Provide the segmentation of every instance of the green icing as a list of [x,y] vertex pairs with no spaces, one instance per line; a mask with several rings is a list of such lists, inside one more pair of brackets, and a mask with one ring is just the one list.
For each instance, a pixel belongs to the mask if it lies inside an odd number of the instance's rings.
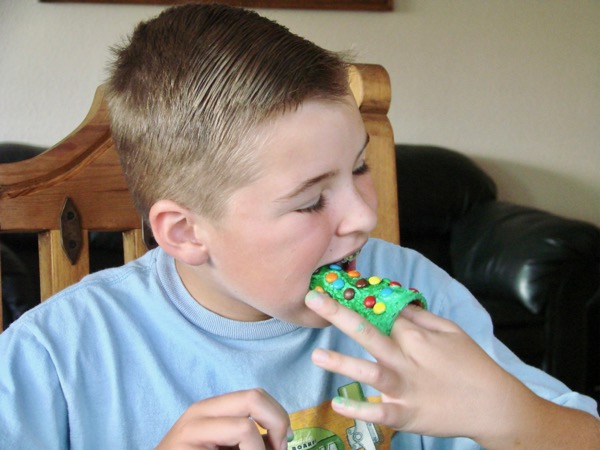
[[[321,288],[334,299],[343,305],[355,311],[375,326],[386,335],[390,335],[396,317],[405,306],[414,302],[420,304],[423,308],[427,308],[427,301],[422,294],[395,284],[390,285],[390,279],[382,278],[378,284],[370,284],[367,278],[361,276],[355,277],[351,276],[337,265],[331,265],[320,268],[311,278],[310,289]],[[376,313],[381,306],[365,305],[366,297],[374,297],[376,303],[381,303],[385,305],[385,311],[381,314]],[[326,278],[329,273],[334,273],[337,280],[329,282]]]

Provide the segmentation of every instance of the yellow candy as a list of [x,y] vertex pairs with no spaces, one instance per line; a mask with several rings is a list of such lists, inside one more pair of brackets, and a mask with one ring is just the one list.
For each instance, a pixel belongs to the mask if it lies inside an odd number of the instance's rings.
[[368,280],[369,284],[374,285],[380,284],[381,280],[382,279],[376,276],[371,276]]
[[373,308],[373,312],[378,315],[385,313],[386,307],[385,303],[381,302],[377,302],[374,306]]

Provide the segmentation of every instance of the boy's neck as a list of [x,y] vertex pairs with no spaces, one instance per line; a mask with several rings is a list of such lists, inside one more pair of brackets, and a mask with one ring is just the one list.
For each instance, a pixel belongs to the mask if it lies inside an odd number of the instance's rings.
[[237,301],[224,293],[220,292],[212,282],[212,278],[203,272],[208,269],[206,266],[194,267],[177,260],[175,263],[177,272],[185,288],[199,305],[212,312],[228,319],[244,322],[256,322],[270,319],[270,317],[247,304],[242,301]]

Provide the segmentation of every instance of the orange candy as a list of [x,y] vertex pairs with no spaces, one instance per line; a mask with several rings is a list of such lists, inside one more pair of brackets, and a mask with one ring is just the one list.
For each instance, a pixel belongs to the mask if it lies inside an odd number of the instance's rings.
[[331,272],[325,276],[325,280],[329,283],[333,283],[338,277],[337,273]]

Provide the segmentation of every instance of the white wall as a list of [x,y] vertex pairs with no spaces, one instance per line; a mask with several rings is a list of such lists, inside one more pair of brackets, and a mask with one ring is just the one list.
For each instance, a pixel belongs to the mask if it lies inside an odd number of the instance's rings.
[[[497,181],[501,198],[546,209],[567,216],[600,223],[600,3],[596,0],[398,0],[392,13],[270,10],[260,11],[324,47],[336,50],[354,49],[360,61],[383,64],[392,76],[393,102],[390,114],[397,142],[443,144],[473,156]],[[110,45],[120,42],[137,22],[161,11],[159,6],[41,3],[36,0],[0,0],[0,141],[17,141],[45,145],[53,144],[77,126],[87,112],[95,87],[103,81]]]

